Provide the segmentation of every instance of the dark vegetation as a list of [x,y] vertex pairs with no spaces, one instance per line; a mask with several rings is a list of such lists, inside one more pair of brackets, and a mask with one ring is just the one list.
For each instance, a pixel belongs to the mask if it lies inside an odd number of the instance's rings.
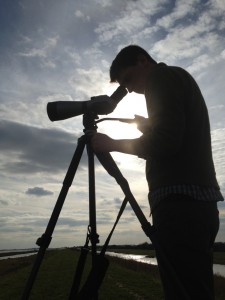
[[[157,266],[154,266],[133,261],[125,260],[113,257],[109,257],[110,264],[102,284],[99,291],[99,300],[112,299],[141,299],[158,300],[163,299],[163,295]],[[76,248],[61,249],[48,250],[41,265],[39,272],[34,284],[31,295],[30,300],[43,300],[60,299],[64,300],[68,299],[68,295],[71,288],[73,278],[76,268],[80,253]],[[28,256],[28,257],[0,260],[0,300],[19,300],[23,291],[32,266],[36,256]],[[146,243],[145,244],[134,246],[120,246],[114,245],[109,247],[109,251],[111,250],[124,253],[147,254],[154,257],[154,249],[148,249],[152,247]],[[225,278],[219,276],[215,276],[215,280],[216,300],[225,300]],[[225,252],[215,252],[215,263],[225,264]],[[84,280],[90,270],[91,262],[91,258],[89,254],[84,275]]]

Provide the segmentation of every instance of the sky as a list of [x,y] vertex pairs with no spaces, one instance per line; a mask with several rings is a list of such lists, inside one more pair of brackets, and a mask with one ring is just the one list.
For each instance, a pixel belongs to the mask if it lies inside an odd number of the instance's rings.
[[[218,181],[225,197],[225,53],[225,2],[221,0],[154,0],[150,1],[144,0],[93,0],[89,1],[71,0],[0,0],[1,7],[0,16],[0,158],[0,249],[29,248],[36,247],[36,241],[45,231],[62,186],[63,181],[79,139],[83,134],[83,124],[82,115],[62,121],[50,122],[45,108],[49,102],[60,101],[85,101],[99,95],[111,95],[118,86],[109,82],[109,68],[118,51],[130,44],[136,44],[146,49],[155,60],[182,67],[191,73],[199,84],[206,101],[210,118],[213,155]],[[88,170],[86,148],[80,162],[72,185],[67,196],[52,236],[50,247],[78,246],[85,243],[89,217]],[[114,222],[124,195],[116,182],[95,159],[95,175],[97,231],[102,245]],[[114,153],[112,155],[120,170],[129,183],[132,192],[147,218],[151,221],[147,197],[148,191],[145,175],[145,160],[124,154]],[[129,203],[111,239],[111,244],[139,244],[149,241],[142,230],[140,224],[131,208]],[[113,117],[133,118],[135,114],[146,116],[146,108],[143,96],[132,93],[126,96],[117,106],[113,113],[98,118]],[[105,133],[114,138],[128,138],[137,137],[141,134],[134,125],[113,121],[105,121],[98,124],[98,132]],[[220,229],[216,241],[225,243],[225,205],[223,201],[219,204],[220,218]]]

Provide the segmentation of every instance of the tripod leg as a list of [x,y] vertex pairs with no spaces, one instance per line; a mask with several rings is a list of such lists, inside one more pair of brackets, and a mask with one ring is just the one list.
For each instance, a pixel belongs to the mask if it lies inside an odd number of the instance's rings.
[[96,218],[96,206],[95,187],[95,181],[94,162],[94,154],[91,147],[90,146],[88,142],[87,144],[88,159],[89,171],[89,175],[88,173],[89,179],[89,218],[90,222],[89,227],[90,232],[89,236],[92,246],[92,263],[94,264],[96,253],[96,246],[99,241],[99,237],[97,233]]
[[40,266],[44,256],[45,252],[49,245],[51,241],[53,232],[66,197],[69,189],[72,183],[82,155],[84,149],[85,143],[85,137],[83,136],[78,140],[78,144],[72,159],[64,180],[63,185],[50,219],[45,232],[37,241],[36,244],[40,247],[35,261],[29,277],[24,290],[21,300],[25,300],[29,299],[29,296],[36,277]]
[[[97,256],[96,257],[97,252],[97,248],[96,246],[99,241],[99,235],[97,234],[96,217],[96,207],[95,186],[95,182],[94,159],[94,154],[92,149],[89,143],[90,138],[87,138],[87,142],[86,147],[87,145],[88,163],[88,168],[89,190],[89,222],[87,238],[85,246],[82,248],[80,258],[77,267],[72,286],[70,291],[69,300],[76,299],[86,299],[82,295],[78,294],[82,275],[86,258],[88,251],[87,251],[89,240],[91,243],[92,266],[93,270],[96,266]],[[95,300],[99,298],[97,292],[90,296]],[[90,289],[88,292],[90,293]]]
[[[91,256],[92,254],[92,267],[96,266],[96,262],[97,256],[96,258],[97,248],[97,243],[99,243],[99,235],[97,234],[96,215],[96,207],[95,186],[95,180],[94,159],[94,154],[89,142],[88,140],[87,145],[87,146],[89,173],[88,178],[89,176],[89,221],[90,219],[89,227],[90,233],[89,237],[91,242],[92,251]],[[93,295],[93,299],[98,299],[98,296],[97,291],[95,295]]]

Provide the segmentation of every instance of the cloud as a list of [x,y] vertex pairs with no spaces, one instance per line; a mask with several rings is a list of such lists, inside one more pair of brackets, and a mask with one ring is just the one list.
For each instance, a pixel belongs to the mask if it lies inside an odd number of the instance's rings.
[[[130,1],[125,3],[123,9],[121,8],[118,15],[114,15],[116,16],[115,20],[100,23],[95,30],[98,36],[99,43],[107,44],[114,39],[123,41],[122,43],[124,44],[124,40],[126,40],[126,36],[131,36],[129,35],[135,34],[145,28],[145,26],[150,25],[149,18],[163,8],[160,5],[166,1],[160,1],[157,3],[153,2],[139,1]],[[132,21],[135,20],[135,22]]]
[[83,14],[80,10],[76,10],[75,12],[75,16],[79,19],[84,20],[82,21],[89,22],[90,21],[90,17],[85,15],[84,16],[84,12]]
[[70,227],[75,228],[73,227],[87,226],[88,224],[88,217],[87,219],[79,220],[74,217],[75,218],[67,217],[60,217],[58,223],[59,226],[63,226]]
[[114,3],[114,1],[112,0],[94,0],[94,1],[97,5],[101,5],[100,6],[105,8],[106,7],[111,7]]
[[[50,129],[40,128],[6,120],[0,120],[0,133],[1,137],[0,142],[1,152],[0,156],[1,164],[1,170],[10,173],[28,173],[51,172],[56,173],[66,169],[69,159],[71,158],[76,147],[74,135],[66,131],[59,129]],[[81,164],[86,165],[86,156],[81,160]],[[9,152],[10,154],[10,160],[9,157]]]
[[[42,47],[37,48],[33,48],[29,49],[23,53],[19,53],[20,56],[31,57],[37,57],[46,58],[49,54],[49,52],[53,50],[56,46],[59,38],[60,37],[57,36],[53,37],[47,38],[47,40],[45,40],[42,46]],[[33,44],[33,43],[30,39],[30,43]],[[27,43],[27,40],[26,41]]]
[[45,188],[39,187],[35,187],[33,188],[28,188],[28,189],[25,193],[28,195],[34,195],[38,197],[48,196],[49,195],[53,195],[54,193],[50,191],[43,189]]
[[201,1],[198,1],[194,0],[190,1],[180,0],[182,1],[177,1],[175,2],[175,6],[170,14],[167,14],[161,18],[158,19],[156,23],[157,25],[162,27],[166,29],[173,27],[176,22],[185,18],[192,15],[196,10],[196,6],[198,6]]
[[213,157],[217,175],[217,178],[221,186],[221,189],[224,196],[225,198],[225,176],[224,172],[225,166],[225,159],[224,161],[225,153],[225,138],[224,140],[225,134],[225,128],[220,128],[222,129],[217,129],[212,131],[211,133],[212,137],[212,141]]
[[76,93],[80,99],[83,95],[86,99],[87,101],[90,96],[90,91],[95,95],[102,94],[101,92],[102,88],[101,83],[103,79],[106,83],[107,82],[109,81],[108,76],[108,74],[107,74],[97,67],[93,67],[93,68],[86,69],[82,68],[78,68],[71,77],[69,81],[69,85],[76,87]]
[[0,205],[7,206],[8,204],[9,203],[5,200],[0,200]]

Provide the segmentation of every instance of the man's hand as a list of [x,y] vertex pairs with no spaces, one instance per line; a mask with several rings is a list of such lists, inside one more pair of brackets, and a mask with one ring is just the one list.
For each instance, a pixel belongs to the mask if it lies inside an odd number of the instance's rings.
[[138,144],[139,143],[139,139],[123,139],[115,140],[104,134],[99,133],[95,133],[92,138],[91,141],[91,145],[93,149],[94,152],[110,152],[115,151],[128,154],[137,155],[136,151],[134,146]]
[[143,133],[147,132],[149,125],[149,119],[139,115],[135,115],[135,118],[134,119],[137,125],[138,130],[142,132]]
[[93,151],[97,153],[98,152],[108,152],[115,151],[115,140],[114,140],[108,136],[104,134],[99,133],[95,133],[91,139],[91,145],[93,149]]

